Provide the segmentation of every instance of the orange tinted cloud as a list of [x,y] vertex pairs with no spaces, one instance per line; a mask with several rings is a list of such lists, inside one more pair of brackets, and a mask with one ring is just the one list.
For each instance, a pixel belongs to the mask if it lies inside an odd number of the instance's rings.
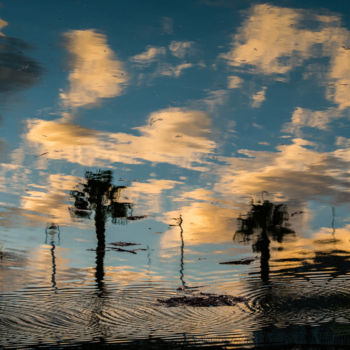
[[[252,72],[267,75],[285,75],[295,68],[302,65],[308,59],[315,57],[330,57],[330,66],[326,78],[330,83],[327,89],[326,97],[338,105],[342,109],[350,107],[350,103],[348,98],[350,91],[350,63],[348,45],[350,38],[350,33],[346,28],[341,26],[340,17],[323,15],[319,16],[314,13],[299,9],[280,7],[267,4],[260,4],[252,7],[248,17],[239,29],[237,34],[233,36],[233,40],[229,51],[221,55],[231,67],[250,67]],[[318,24],[316,28],[307,29],[303,22],[311,18]]]
[[122,63],[116,58],[114,53],[109,47],[106,40],[106,36],[91,29],[87,30],[77,30],[71,31],[65,34],[66,42],[66,47],[71,57],[71,64],[72,70],[69,75],[69,89],[61,93],[60,97],[64,106],[68,108],[75,108],[98,103],[101,99],[114,97],[121,94],[128,79]]
[[241,157],[227,158],[228,166],[218,170],[222,179],[216,183],[215,190],[221,193],[230,193],[235,196],[252,196],[265,191],[269,192],[275,200],[282,201],[297,200],[301,202],[325,196],[329,197],[331,201],[344,202],[350,199],[350,183],[347,177],[349,171],[350,159],[346,149],[339,149],[333,152],[319,152],[312,149],[313,144],[303,139],[292,139],[293,143],[288,145],[281,145],[277,147],[277,152],[270,152],[243,150],[239,151],[247,157]]
[[71,221],[68,209],[68,201],[69,197],[68,193],[76,187],[81,180],[80,178],[74,176],[58,174],[50,174],[48,177],[46,186],[40,186],[33,184],[28,184],[28,189],[25,195],[21,196],[20,204],[20,208],[25,211],[22,214],[32,221],[46,223],[52,221],[61,225]]
[[145,51],[132,57],[131,60],[132,61],[136,63],[146,65],[157,60],[160,56],[164,56],[166,53],[166,49],[163,47],[153,47],[149,46]]
[[32,120],[28,122],[28,129],[27,140],[40,148],[40,152],[49,152],[46,156],[50,159],[64,159],[73,163],[77,163],[87,166],[101,166],[116,162],[131,164],[140,163],[144,161],[169,163],[186,168],[204,170],[203,165],[208,163],[204,158],[213,151],[216,145],[209,139],[211,124],[211,120],[204,112],[179,108],[169,108],[152,113],[149,117],[147,125],[135,128],[141,136],[123,133],[102,132],[59,121]]
[[8,22],[5,21],[0,18],[0,32],[0,36],[5,36],[1,31],[2,29],[8,25]]
[[136,204],[135,205],[139,214],[142,215],[153,213],[158,213],[163,211],[162,204],[162,195],[165,191],[173,189],[177,185],[183,183],[179,181],[160,179],[151,179],[146,182],[132,182],[123,192],[123,196],[129,201]]

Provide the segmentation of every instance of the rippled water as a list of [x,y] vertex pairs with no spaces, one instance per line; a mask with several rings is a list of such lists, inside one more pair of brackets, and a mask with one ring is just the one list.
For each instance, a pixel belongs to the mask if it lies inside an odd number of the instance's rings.
[[[350,181],[349,125],[350,67],[350,13],[347,5],[341,2],[259,1],[227,1],[223,0],[122,2],[79,0],[69,2],[40,0],[33,2],[2,1],[0,11],[0,348],[45,348],[123,346],[131,348],[173,348],[217,346],[228,349],[287,346],[291,348],[350,347],[350,232],[349,219]],[[231,300],[231,305],[223,305],[222,300]]]

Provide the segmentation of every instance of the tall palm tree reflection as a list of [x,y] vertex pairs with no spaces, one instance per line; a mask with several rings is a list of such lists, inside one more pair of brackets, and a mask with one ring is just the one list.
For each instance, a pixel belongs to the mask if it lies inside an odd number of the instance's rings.
[[270,241],[271,239],[281,243],[286,234],[295,233],[289,227],[288,221],[289,217],[286,204],[274,204],[267,200],[256,204],[252,203],[250,211],[246,214],[244,218],[240,217],[238,219],[239,229],[235,232],[234,239],[243,239],[244,242],[249,242],[252,237],[256,237],[252,245],[253,251],[260,253],[260,268],[261,278],[263,282],[268,282],[269,278]]
[[108,217],[111,217],[112,223],[126,223],[127,219],[131,215],[132,207],[131,203],[119,201],[121,191],[126,186],[116,186],[112,184],[113,178],[111,170],[100,170],[96,172],[86,171],[85,176],[85,183],[79,184],[79,190],[75,190],[71,191],[71,195],[74,199],[74,205],[70,210],[72,216],[82,218],[90,218],[91,213],[95,211],[94,220],[97,239],[96,258],[96,270],[95,275],[97,287],[100,292],[104,292],[104,267],[105,245],[105,228]]

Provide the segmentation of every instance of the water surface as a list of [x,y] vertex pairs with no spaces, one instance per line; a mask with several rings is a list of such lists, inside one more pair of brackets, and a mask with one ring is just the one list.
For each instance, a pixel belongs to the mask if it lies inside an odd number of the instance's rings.
[[[3,1],[0,10],[0,230],[0,348],[66,347],[90,344],[159,346],[224,346],[228,348],[286,346],[350,346],[350,300],[349,285],[350,259],[349,182],[350,34],[349,10],[343,2],[257,1],[132,1],[127,3],[104,1],[35,1]],[[231,306],[168,305],[169,298],[205,297],[209,293],[242,298]]]

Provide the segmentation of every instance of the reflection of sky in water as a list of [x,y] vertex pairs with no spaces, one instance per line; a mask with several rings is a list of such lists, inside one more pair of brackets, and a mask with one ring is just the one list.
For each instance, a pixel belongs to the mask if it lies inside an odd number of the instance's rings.
[[[18,289],[28,283],[40,283],[42,271],[48,284],[52,270],[43,272],[42,266],[51,262],[52,245],[44,244],[46,223],[54,222],[61,226],[61,243],[55,246],[58,288],[60,279],[70,281],[72,270],[81,272],[88,281],[94,261],[95,234],[93,220],[74,219],[67,208],[73,204],[69,194],[82,182],[86,170],[112,169],[115,184],[127,186],[121,193],[121,199],[134,204],[133,215],[148,215],[148,219],[121,225],[107,224],[106,241],[136,241],[149,250],[135,255],[106,252],[106,277],[117,281],[123,271],[126,282],[129,269],[142,275],[134,278],[177,279],[178,285],[180,232],[173,219],[182,215],[185,246],[185,277],[193,282],[211,285],[212,274],[225,272],[226,267],[218,267],[217,263],[233,256],[240,258],[252,254],[250,248],[231,241],[237,225],[236,218],[248,210],[250,201],[264,199],[289,205],[290,223],[297,234],[283,243],[272,242],[272,258],[291,267],[289,257],[295,256],[295,267],[312,262],[314,252],[323,250],[316,243],[332,236],[334,229],[338,241],[326,246],[329,251],[348,250],[349,161],[350,32],[346,9],[335,4],[309,4],[287,1],[283,7],[275,3],[204,1],[175,3],[131,3],[80,1],[65,3],[39,1],[36,5],[4,3],[0,11],[0,94],[1,112],[0,223],[3,228],[0,242],[5,249],[22,249],[28,253],[17,260],[34,273],[26,279],[18,274]],[[249,266],[235,266],[236,276],[247,273]]]

